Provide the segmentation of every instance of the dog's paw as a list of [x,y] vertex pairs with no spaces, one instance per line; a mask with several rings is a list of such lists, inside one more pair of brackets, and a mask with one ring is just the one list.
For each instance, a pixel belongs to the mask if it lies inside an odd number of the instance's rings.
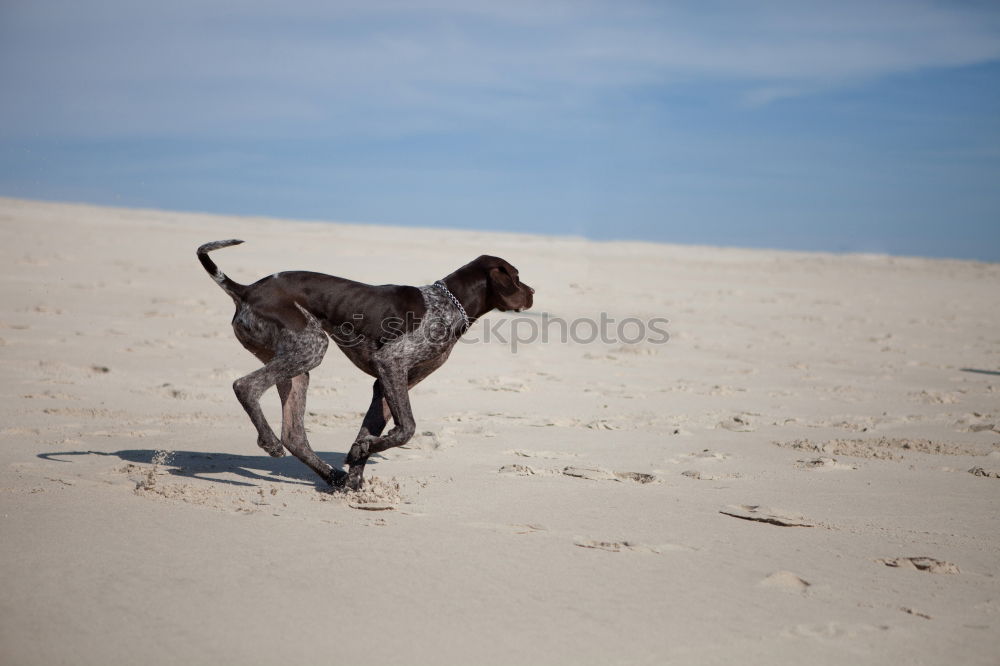
[[349,471],[346,475],[344,486],[347,490],[354,491],[360,491],[364,483],[363,477],[364,465],[356,465],[351,467]]
[[329,478],[326,479],[330,486],[337,490],[345,489],[349,478],[349,474],[341,470],[335,468],[331,468]]

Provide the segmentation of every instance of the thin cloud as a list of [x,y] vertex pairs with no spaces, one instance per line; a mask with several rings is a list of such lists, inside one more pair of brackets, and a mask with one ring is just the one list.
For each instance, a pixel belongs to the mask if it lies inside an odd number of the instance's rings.
[[5,3],[0,22],[0,75],[7,93],[0,102],[0,117],[6,136],[35,133],[77,136],[267,133],[296,136],[488,126],[491,122],[554,124],[610,95],[637,90],[669,90],[673,85],[699,79],[732,88],[732,102],[757,105],[919,69],[970,65],[1000,59],[999,13],[981,6],[917,2],[672,4],[437,2],[328,3],[212,2],[136,3],[124,0],[84,3]]

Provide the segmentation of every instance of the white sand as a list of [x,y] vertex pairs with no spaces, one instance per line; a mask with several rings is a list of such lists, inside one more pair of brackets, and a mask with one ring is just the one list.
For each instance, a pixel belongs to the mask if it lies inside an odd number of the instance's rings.
[[[617,243],[516,235],[290,222],[0,200],[0,415],[0,664],[77,664],[612,664],[997,664],[1000,650],[1000,478],[1000,292],[1000,264]],[[412,393],[419,434],[409,446],[372,460],[368,496],[345,498],[323,493],[308,469],[291,457],[271,460],[256,447],[254,430],[231,392],[231,380],[257,367],[228,328],[233,306],[194,259],[198,244],[231,236],[248,242],[212,255],[229,276],[246,283],[278,270],[313,269],[369,282],[428,283],[484,252],[504,256],[537,289],[534,316],[669,318],[667,345],[546,343],[459,345],[448,363]],[[370,381],[333,348],[313,377],[307,425],[319,455],[339,464],[368,405]],[[391,507],[377,512],[351,507],[367,500]],[[277,396],[264,397],[276,426]]]

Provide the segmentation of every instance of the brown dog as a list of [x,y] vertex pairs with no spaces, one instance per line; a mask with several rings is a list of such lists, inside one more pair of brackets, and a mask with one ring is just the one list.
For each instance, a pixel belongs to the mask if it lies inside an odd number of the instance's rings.
[[[476,319],[493,310],[519,311],[532,307],[534,290],[519,280],[517,269],[501,258],[483,255],[430,286],[367,285],[319,273],[296,271],[277,273],[249,285],[237,284],[220,271],[207,253],[243,242],[235,239],[204,244],[196,251],[201,264],[237,305],[232,324],[239,342],[264,363],[263,367],[233,382],[234,391],[258,431],[258,445],[273,456],[281,456],[286,448],[331,485],[361,488],[365,464],[371,454],[404,444],[414,435],[415,425],[407,391],[443,364],[458,339]],[[357,367],[375,378],[372,400],[360,430],[346,458],[350,472],[338,470],[319,459],[308,444],[303,421],[310,370],[321,364],[331,338]],[[262,393],[276,384],[282,404],[282,435],[280,441],[264,418],[259,402]],[[381,435],[391,415],[395,425],[387,434]]]

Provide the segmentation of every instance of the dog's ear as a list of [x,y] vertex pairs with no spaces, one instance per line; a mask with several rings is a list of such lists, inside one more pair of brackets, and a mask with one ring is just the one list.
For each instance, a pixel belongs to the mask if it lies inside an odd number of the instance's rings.
[[525,305],[523,296],[514,279],[507,272],[504,268],[499,267],[495,267],[489,270],[489,277],[494,293],[500,302],[500,310],[513,310],[521,308]]
[[517,290],[517,288],[511,276],[504,270],[498,267],[493,267],[489,272],[491,282],[498,294],[513,296]]

